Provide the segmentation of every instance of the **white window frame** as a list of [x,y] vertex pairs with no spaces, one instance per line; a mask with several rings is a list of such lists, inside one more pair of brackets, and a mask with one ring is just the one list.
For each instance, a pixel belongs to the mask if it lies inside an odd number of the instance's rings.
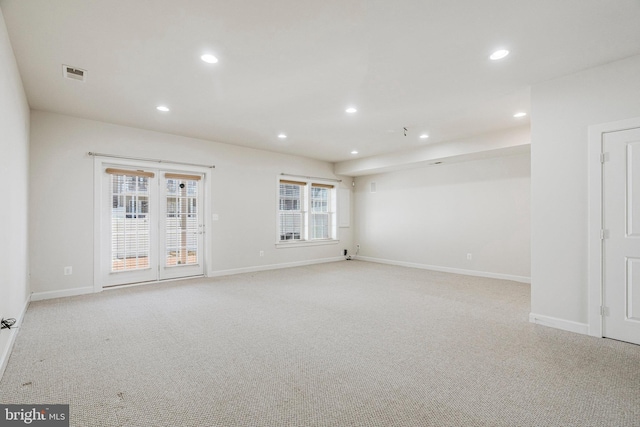
[[[308,178],[303,178],[296,176],[279,175],[276,180],[276,248],[283,248],[335,244],[339,243],[337,214],[338,208],[338,183],[334,181]],[[302,199],[302,221],[301,238],[298,240],[280,240],[280,185],[281,181],[288,181],[304,183]],[[310,229],[311,225],[311,188],[313,184],[324,186],[331,186],[329,197],[329,238],[323,239],[312,239]]]

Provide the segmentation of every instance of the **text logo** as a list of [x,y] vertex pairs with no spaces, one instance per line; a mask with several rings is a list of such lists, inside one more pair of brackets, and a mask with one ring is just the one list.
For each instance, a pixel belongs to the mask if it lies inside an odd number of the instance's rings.
[[58,404],[54,405],[43,405],[39,404],[27,405],[6,405],[0,404],[0,427],[30,426],[47,427],[69,427],[69,405]]

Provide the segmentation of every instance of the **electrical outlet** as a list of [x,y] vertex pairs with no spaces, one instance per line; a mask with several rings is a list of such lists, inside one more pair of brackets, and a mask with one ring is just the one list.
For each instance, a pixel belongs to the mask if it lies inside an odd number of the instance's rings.
[[467,260],[472,260],[472,253],[467,253]]
[[261,250],[259,253],[259,256],[262,257],[264,256],[264,251]]
[[72,266],[67,266],[65,267],[64,268],[64,275],[72,275]]

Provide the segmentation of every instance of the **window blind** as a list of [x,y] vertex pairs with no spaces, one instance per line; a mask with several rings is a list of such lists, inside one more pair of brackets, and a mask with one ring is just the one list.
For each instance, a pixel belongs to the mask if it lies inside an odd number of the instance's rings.
[[152,172],[149,172],[141,170],[131,170],[112,168],[106,168],[105,173],[113,175],[121,175],[134,176],[152,178],[156,175]]
[[328,185],[312,183],[311,186],[311,204],[310,239],[329,239],[330,215],[330,193],[333,188],[333,185]]
[[149,208],[149,180],[153,177],[153,173],[141,171],[136,171],[108,168],[106,172],[111,175],[110,197],[111,201],[111,272],[145,269],[149,267],[150,241]]
[[202,176],[198,175],[181,174],[175,173],[165,173],[165,178],[170,179],[187,180],[198,181],[202,179]]
[[320,188],[333,189],[334,187],[334,185],[325,184],[313,183],[310,185],[313,187]]
[[307,183],[287,180],[280,180],[279,191],[279,241],[292,240],[300,240],[304,238],[303,229],[303,224],[304,218],[303,214],[304,206],[304,189]]
[[280,180],[280,184],[286,184],[293,185],[306,186],[306,183],[304,182],[295,181],[287,180]]

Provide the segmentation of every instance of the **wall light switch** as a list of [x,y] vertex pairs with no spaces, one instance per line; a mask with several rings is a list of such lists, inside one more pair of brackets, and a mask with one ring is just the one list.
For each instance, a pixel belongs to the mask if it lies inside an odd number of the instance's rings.
[[67,266],[65,267],[64,268],[64,275],[72,275],[72,266]]

